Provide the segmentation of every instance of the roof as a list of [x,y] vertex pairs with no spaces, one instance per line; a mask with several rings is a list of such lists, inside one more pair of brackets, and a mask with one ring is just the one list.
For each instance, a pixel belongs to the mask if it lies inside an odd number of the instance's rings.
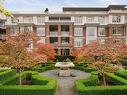
[[110,9],[116,8],[114,9],[118,8],[119,9],[124,9],[127,5],[108,5],[110,6],[103,8],[105,7],[63,7],[63,12],[70,11],[108,11]]

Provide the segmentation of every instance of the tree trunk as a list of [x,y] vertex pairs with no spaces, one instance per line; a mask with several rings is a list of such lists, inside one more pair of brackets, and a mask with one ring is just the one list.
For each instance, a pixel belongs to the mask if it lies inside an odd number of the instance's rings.
[[102,76],[103,81],[103,85],[106,86],[106,82],[105,75],[104,73]]
[[23,71],[19,70],[19,85],[22,85],[22,77],[21,72]]

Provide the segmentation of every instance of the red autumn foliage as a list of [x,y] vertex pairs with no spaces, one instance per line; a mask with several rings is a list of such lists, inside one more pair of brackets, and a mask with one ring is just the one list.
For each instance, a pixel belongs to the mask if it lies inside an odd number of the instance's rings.
[[51,44],[47,44],[39,43],[36,45],[36,47],[34,51],[36,54],[44,55],[48,58],[46,59],[51,61],[52,59],[53,61],[55,57],[55,53],[54,48]]

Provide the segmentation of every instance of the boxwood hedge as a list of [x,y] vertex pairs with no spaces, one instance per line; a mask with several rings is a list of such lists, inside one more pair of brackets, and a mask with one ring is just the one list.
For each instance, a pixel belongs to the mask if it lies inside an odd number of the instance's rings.
[[[0,86],[0,95],[54,95],[54,94],[56,87],[56,80],[54,79],[42,76],[39,76],[37,72],[31,71],[27,71],[23,73],[22,74],[23,79],[25,78],[27,74],[31,74],[32,80],[33,85],[14,85],[16,83],[17,82],[13,83],[13,85],[3,85]],[[17,77],[11,80],[10,78],[10,81],[4,82],[7,84],[11,84],[12,81],[17,81],[18,77],[18,75],[14,75]]]
[[96,76],[97,79],[97,72],[94,72],[93,74],[93,71],[91,76],[86,79],[78,80],[74,83],[76,83],[76,88],[78,95],[127,95],[127,80],[124,79],[120,77],[113,74],[107,73],[106,72],[106,77],[108,77],[108,81],[113,82],[115,84],[120,84],[115,82],[121,82],[119,83],[124,85],[105,86],[97,86],[97,82],[96,80],[95,85],[93,80]]

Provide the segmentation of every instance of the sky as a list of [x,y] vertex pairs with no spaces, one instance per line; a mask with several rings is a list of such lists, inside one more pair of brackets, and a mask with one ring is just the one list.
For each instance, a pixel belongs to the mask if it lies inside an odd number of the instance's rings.
[[4,5],[6,9],[13,11],[43,11],[46,9],[44,8],[49,8],[49,11],[62,11],[62,8],[65,7],[105,7],[111,4],[116,5],[118,4],[127,5],[127,0],[5,0]]

